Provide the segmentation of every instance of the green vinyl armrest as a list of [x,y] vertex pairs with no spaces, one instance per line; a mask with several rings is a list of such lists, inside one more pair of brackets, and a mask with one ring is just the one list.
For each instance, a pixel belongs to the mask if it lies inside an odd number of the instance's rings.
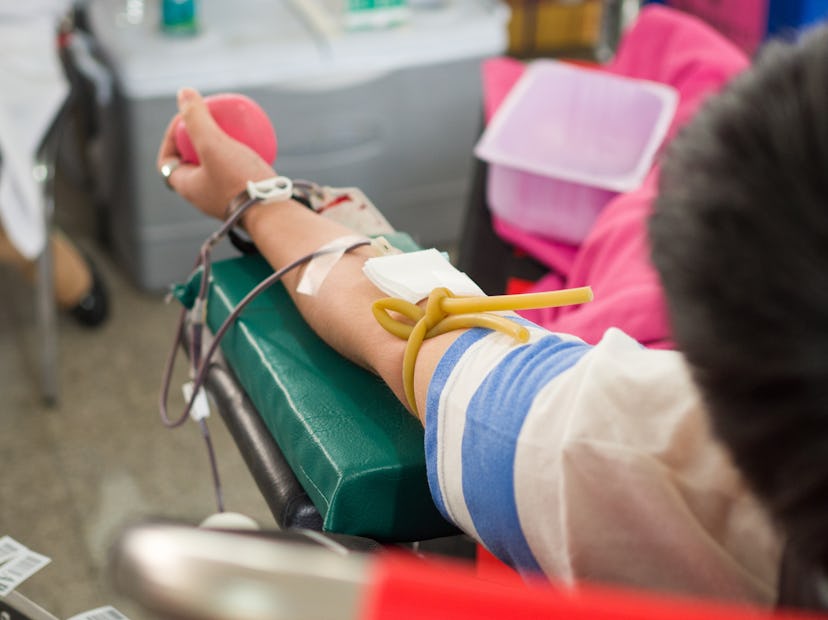
[[[248,305],[220,343],[223,355],[278,445],[297,478],[322,517],[325,531],[365,536],[383,541],[425,540],[456,533],[435,508],[427,484],[422,428],[378,377],[342,357],[319,338],[305,323],[281,283],[275,284]],[[274,270],[256,254],[213,263],[207,310],[207,324],[214,333],[243,297]],[[184,306],[191,306],[200,282],[200,271],[174,291]],[[388,238],[395,246],[406,251],[418,249],[409,236],[397,232]]]

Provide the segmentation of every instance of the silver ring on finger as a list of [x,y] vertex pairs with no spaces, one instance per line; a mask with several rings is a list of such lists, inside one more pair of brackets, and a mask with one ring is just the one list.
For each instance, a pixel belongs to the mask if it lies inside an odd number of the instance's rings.
[[163,178],[166,185],[170,190],[174,189],[171,184],[170,179],[173,172],[181,165],[181,161],[178,159],[172,159],[162,165],[160,169],[160,173]]

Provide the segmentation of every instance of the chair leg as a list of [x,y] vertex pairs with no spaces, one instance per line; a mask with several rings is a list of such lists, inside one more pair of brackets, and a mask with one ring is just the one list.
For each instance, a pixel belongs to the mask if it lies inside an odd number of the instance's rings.
[[58,620],[56,616],[47,611],[32,601],[16,591],[12,591],[0,600],[0,618],[10,618],[16,620]]
[[36,313],[41,355],[41,392],[44,402],[50,406],[57,403],[59,393],[58,376],[58,351],[57,310],[54,289],[54,260],[52,246],[49,240],[53,222],[54,202],[51,167],[45,164],[35,165],[34,173],[42,188],[44,223],[47,234],[44,248],[37,261],[36,294]]

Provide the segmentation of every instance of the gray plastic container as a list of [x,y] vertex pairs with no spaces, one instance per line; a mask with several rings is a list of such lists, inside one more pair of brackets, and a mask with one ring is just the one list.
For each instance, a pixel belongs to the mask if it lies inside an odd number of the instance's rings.
[[[481,61],[506,50],[508,10],[502,3],[483,0],[455,0],[439,9],[414,9],[410,23],[389,30],[348,32],[320,28],[296,3],[274,0],[203,1],[199,36],[174,38],[161,33],[154,4],[147,4],[141,20],[134,24],[124,18],[122,2],[93,0],[88,7],[92,32],[116,83],[115,96],[101,111],[108,134],[101,139],[100,168],[106,179],[108,233],[116,256],[141,288],[158,291],[187,277],[203,239],[218,226],[165,187],[155,168],[156,151],[165,127],[176,111],[175,94],[182,85],[196,87],[204,94],[235,91],[255,99],[271,117],[278,135],[279,151],[276,168],[280,174],[334,186],[357,186],[363,189],[396,228],[408,232],[421,246],[444,245],[457,241],[472,169],[472,150],[480,132],[482,113]],[[220,258],[234,252],[225,244],[213,255]]]

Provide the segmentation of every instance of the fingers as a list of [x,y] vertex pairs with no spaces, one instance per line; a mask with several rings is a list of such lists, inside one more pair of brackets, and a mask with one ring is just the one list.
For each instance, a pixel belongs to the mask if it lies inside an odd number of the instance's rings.
[[226,135],[219,127],[213,118],[204,100],[198,92],[191,88],[182,88],[178,93],[178,105],[180,114],[184,121],[190,139],[196,151],[200,156],[208,147],[210,143],[222,138]]
[[179,93],[178,99],[179,113],[172,118],[165,131],[158,152],[156,165],[168,188],[172,189],[186,198],[191,192],[189,187],[193,182],[193,175],[195,166],[181,162],[175,138],[175,134],[179,123],[183,120],[188,129],[188,133],[193,144],[197,151],[204,148],[204,143],[216,131],[221,132],[207,109],[206,105],[198,92],[189,88],[183,88]]

